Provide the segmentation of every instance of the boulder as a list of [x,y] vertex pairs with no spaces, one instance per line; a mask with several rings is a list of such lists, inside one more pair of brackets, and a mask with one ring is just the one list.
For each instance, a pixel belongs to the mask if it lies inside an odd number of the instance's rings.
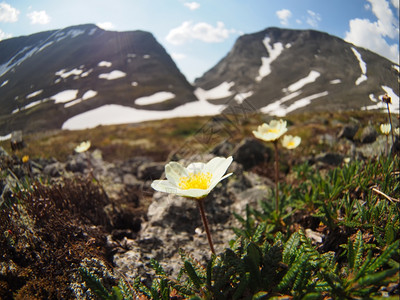
[[344,126],[343,126],[341,130],[338,135],[338,138],[345,138],[349,140],[353,140],[355,135],[357,132],[359,128],[359,125],[357,124],[349,124]]
[[271,150],[264,145],[263,142],[257,140],[253,138],[245,138],[237,145],[233,152],[233,157],[235,161],[243,165],[243,169],[247,170],[251,168],[256,165],[268,160]]
[[375,142],[376,138],[378,137],[378,133],[375,128],[371,125],[366,126],[368,127],[363,128],[361,134],[360,139],[361,143],[371,143]]

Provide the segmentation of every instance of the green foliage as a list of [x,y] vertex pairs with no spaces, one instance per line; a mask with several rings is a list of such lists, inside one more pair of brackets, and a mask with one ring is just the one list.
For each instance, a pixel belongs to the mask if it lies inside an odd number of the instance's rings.
[[96,296],[100,299],[109,300],[124,300],[122,299],[129,300],[134,299],[133,294],[129,291],[124,282],[120,280],[117,286],[112,287],[111,291],[107,290],[104,286],[100,278],[99,278],[94,274],[90,272],[87,268],[82,268],[82,266],[79,270],[83,280],[86,284],[87,288]]
[[[381,158],[370,162],[356,162],[323,173],[314,170],[305,164],[295,168],[297,184],[282,185],[282,213],[278,216],[275,209],[266,201],[260,203],[260,211],[247,206],[245,216],[236,215],[242,226],[233,229],[237,236],[221,254],[212,256],[208,262],[201,263],[185,252],[181,250],[182,266],[178,277],[173,280],[157,261],[152,260],[151,265],[156,274],[148,286],[137,277],[130,295],[139,294],[150,299],[170,299],[172,294],[185,299],[270,299],[282,297],[291,297],[295,299],[363,299],[381,296],[380,288],[399,281],[400,238],[399,204],[396,200],[400,191],[395,161]],[[300,214],[316,220],[323,230],[325,239],[331,239],[330,243],[339,243],[337,248],[324,246],[308,237],[305,229],[295,230],[289,226]],[[89,277],[90,287],[105,299],[111,299],[117,291],[108,291],[98,287],[99,281]],[[336,240],[336,233],[340,233],[343,240]]]

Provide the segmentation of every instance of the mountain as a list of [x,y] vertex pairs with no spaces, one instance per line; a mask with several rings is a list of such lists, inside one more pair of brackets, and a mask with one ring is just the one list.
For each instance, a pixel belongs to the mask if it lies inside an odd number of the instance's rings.
[[319,31],[272,28],[239,37],[230,52],[216,65],[195,81],[193,86],[189,83],[165,50],[150,33],[142,31],[114,32],[103,30],[94,25],[87,24],[0,41],[0,137],[20,129],[26,132],[53,129],[80,129],[105,124],[140,122],[146,120],[198,115],[214,115],[224,112],[240,112],[245,110],[236,107],[245,101],[246,108],[272,115],[283,116],[290,113],[306,111],[338,111],[383,108],[379,97],[386,93],[393,98],[392,111],[399,112],[399,66],[372,52],[348,43],[337,37]]
[[201,77],[195,80],[195,86],[203,90],[206,95],[209,90],[219,91],[219,97],[206,97],[210,102],[223,103],[231,99],[241,103],[245,98],[249,105],[266,113],[278,115],[283,115],[293,112],[326,110],[343,110],[376,108],[380,106],[379,96],[387,93],[392,97],[394,109],[398,109],[399,81],[399,66],[372,52],[348,43],[341,39],[322,32],[310,30],[293,30],[274,28],[269,28],[256,33],[244,35],[238,38],[231,51],[216,65]]
[[[83,112],[111,104],[149,110],[169,110],[188,102],[197,100],[193,93],[193,88],[178,69],[175,63],[160,44],[155,39],[151,33],[140,31],[119,32],[105,31],[94,25],[88,24],[8,39],[0,42],[0,135],[19,129],[31,131],[60,128],[66,120]],[[152,99],[142,98],[152,96]]]

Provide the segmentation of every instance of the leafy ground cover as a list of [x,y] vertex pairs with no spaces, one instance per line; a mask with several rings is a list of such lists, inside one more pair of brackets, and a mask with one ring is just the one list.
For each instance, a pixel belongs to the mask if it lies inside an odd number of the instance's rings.
[[[14,172],[15,178],[12,194],[1,203],[0,246],[2,253],[0,260],[0,290],[6,299],[61,299],[70,298],[72,294],[65,289],[79,276],[89,290],[82,298],[97,299],[373,299],[384,298],[399,299],[400,182],[399,156],[395,153],[343,163],[338,167],[318,167],[301,158],[325,151],[341,152],[345,146],[321,142],[320,135],[336,135],[339,127],[355,119],[363,127],[371,120],[376,128],[387,120],[385,114],[363,113],[300,115],[287,117],[291,134],[302,136],[302,151],[291,151],[282,161],[281,178],[279,187],[280,201],[279,213],[271,199],[262,200],[258,208],[247,206],[245,217],[236,215],[240,225],[233,229],[236,235],[223,252],[213,255],[209,261],[197,261],[189,253],[181,252],[182,268],[177,278],[170,276],[156,260],[151,263],[154,270],[150,282],[144,282],[139,278],[132,284],[124,280],[123,276],[112,275],[112,266],[102,266],[100,261],[108,261],[110,255],[102,228],[110,227],[104,212],[108,200],[99,183],[93,178],[66,178],[61,182],[52,182],[23,175],[25,165],[20,162],[26,154],[32,159],[52,158],[64,161],[81,140],[90,139],[95,148],[101,150],[105,159],[123,161],[130,157],[147,156],[157,161],[167,161],[173,153],[211,122],[214,127],[225,126],[210,144],[209,149],[227,139],[234,143],[252,135],[251,131],[264,120],[263,116],[255,115],[246,120],[222,119],[199,118],[166,120],[134,125],[110,126],[81,131],[40,133],[25,137],[26,147],[8,158],[2,160],[1,173],[2,179]],[[250,170],[267,177],[273,167],[263,164]],[[7,262],[17,260],[21,263],[10,268]],[[11,153],[10,145],[2,141],[1,146]],[[194,147],[200,151],[208,151],[198,143]],[[15,162],[19,160],[19,169],[14,169]]]

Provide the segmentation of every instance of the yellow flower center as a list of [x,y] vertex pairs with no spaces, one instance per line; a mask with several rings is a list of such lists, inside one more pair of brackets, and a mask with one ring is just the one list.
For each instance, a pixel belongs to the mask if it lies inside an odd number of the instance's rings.
[[289,141],[287,145],[287,147],[294,147],[295,145],[294,141]]
[[271,128],[267,131],[270,133],[279,133],[279,130],[276,128]]
[[209,172],[206,173],[200,172],[195,174],[193,173],[189,173],[189,176],[185,177],[181,177],[179,181],[179,187],[184,190],[193,189],[207,189],[210,183],[212,176],[213,175]]

